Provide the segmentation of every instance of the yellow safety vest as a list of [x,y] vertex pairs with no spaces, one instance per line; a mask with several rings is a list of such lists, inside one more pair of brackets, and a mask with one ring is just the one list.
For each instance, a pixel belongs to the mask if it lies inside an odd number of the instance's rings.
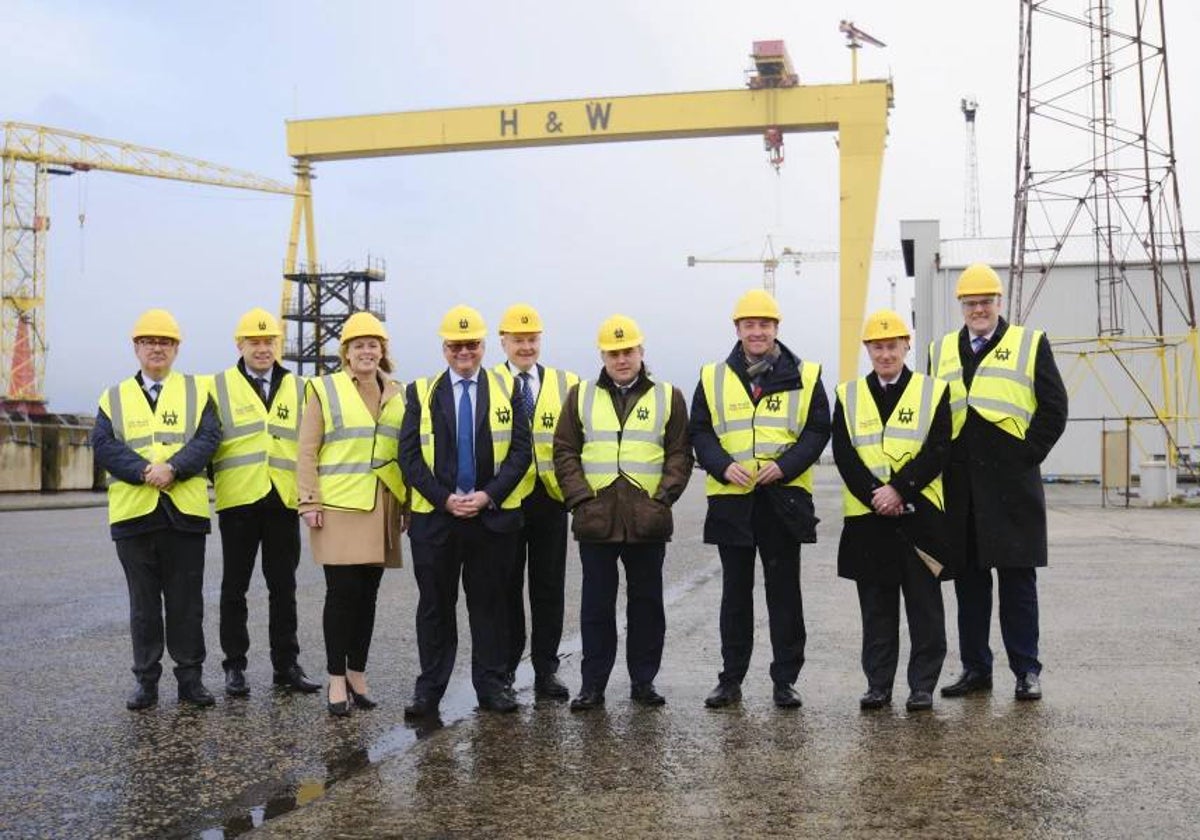
[[290,372],[284,376],[268,408],[238,367],[234,366],[215,376],[211,388],[222,424],[222,440],[212,462],[217,510],[249,504],[265,497],[273,486],[285,506],[295,510],[297,504],[296,462],[298,449],[298,435],[304,400],[304,381]]
[[[752,475],[756,475],[761,461],[773,461],[796,443],[807,421],[813,395],[820,373],[820,364],[804,361],[800,367],[801,388],[764,396],[755,404],[735,371],[726,362],[705,364],[700,374],[714,430],[723,449]],[[733,483],[723,483],[710,475],[706,478],[706,492],[708,496],[747,494],[753,491],[754,487],[743,487]],[[813,492],[812,467],[785,484]]]
[[[497,471],[507,456],[512,438],[514,415],[513,408],[500,379],[490,371],[481,369],[481,375],[486,377],[488,382],[490,411],[488,417],[493,449],[493,464]],[[421,413],[419,420],[419,439],[423,458],[430,470],[434,469],[433,409],[431,399],[439,380],[447,374],[443,373],[431,380],[427,378],[418,379],[414,384]],[[509,510],[519,508],[524,498],[519,484],[504,500],[491,500],[501,508]],[[411,508],[414,513],[428,513],[434,511],[434,505],[416,490],[415,486],[411,491],[412,502]]]
[[584,444],[581,453],[581,461],[587,482],[594,492],[612,484],[620,475],[640,487],[650,496],[654,496],[660,486],[665,456],[664,442],[666,425],[671,414],[673,389],[669,383],[659,383],[643,393],[629,412],[623,426],[619,420],[611,394],[598,387],[594,382],[582,381],[578,387],[577,407],[583,428]]
[[376,497],[377,479],[372,470],[372,451],[377,425],[348,373],[340,371],[309,380],[308,386],[320,401],[324,423],[324,434],[318,458],[318,484],[323,506],[363,511],[373,510]]
[[959,332],[950,333],[930,347],[930,370],[936,376],[950,383],[954,433],[956,438],[965,420],[967,408],[973,408],[981,417],[1009,434],[1023,440],[1037,405],[1034,384],[1036,349],[1043,332],[1010,324],[998,343],[981,360],[975,372],[969,392],[963,384],[962,365],[958,350]]
[[[134,376],[105,391],[99,399],[99,407],[110,419],[115,437],[150,463],[165,462],[195,436],[207,395],[193,376],[171,372],[162,383],[163,387],[153,413],[140,382]],[[160,493],[166,492],[178,510],[185,515],[209,518],[207,480],[202,474],[176,481],[165,491],[149,485],[129,483],[115,478],[111,473],[108,477],[108,517],[111,524],[144,516],[157,509]]]
[[409,491],[398,462],[399,440],[401,428],[405,414],[405,389],[403,383],[399,383],[401,391],[385,403],[379,416],[374,441],[374,448],[372,458],[372,467],[375,474],[402,504],[407,504],[409,499]]
[[[916,456],[927,438],[937,406],[948,386],[946,381],[914,373],[885,425],[882,421],[865,377],[838,386],[837,395],[842,407],[851,442],[863,463],[881,482],[888,483],[895,472]],[[844,487],[843,494],[845,517],[865,515],[874,512]],[[939,510],[944,510],[942,479],[940,475],[922,489],[922,494]]]
[[[578,383],[579,377],[573,373],[545,366],[533,414],[532,430],[533,458],[529,469],[518,487],[524,497],[532,491],[535,480],[540,479],[548,495],[559,502],[564,500],[554,471],[553,456],[553,439],[558,417],[570,386]],[[511,397],[515,395],[515,380],[506,362],[494,367],[494,372],[503,380]]]

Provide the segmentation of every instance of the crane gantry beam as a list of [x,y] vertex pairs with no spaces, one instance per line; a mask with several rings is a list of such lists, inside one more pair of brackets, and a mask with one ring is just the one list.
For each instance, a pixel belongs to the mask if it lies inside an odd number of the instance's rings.
[[[843,379],[855,377],[859,350],[857,339],[864,312],[888,115],[892,102],[892,86],[888,81],[866,81],[850,84],[806,85],[617,97],[601,97],[291,121],[287,124],[287,148],[307,189],[311,163],[375,157],[612,142],[763,134],[770,130],[785,132],[837,131],[840,157],[840,374]],[[295,266],[301,218],[311,227],[311,198],[297,195],[287,262]]]
[[294,187],[267,177],[154,148],[37,125],[5,121],[0,156],[3,192],[0,219],[0,404],[35,413],[44,411],[46,250],[45,241],[50,227],[47,183],[58,167],[63,174],[96,170],[294,196]]

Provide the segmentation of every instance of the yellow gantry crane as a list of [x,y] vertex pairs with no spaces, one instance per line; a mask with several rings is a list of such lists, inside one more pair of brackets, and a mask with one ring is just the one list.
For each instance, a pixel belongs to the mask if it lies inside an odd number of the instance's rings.
[[[859,351],[858,337],[864,312],[888,115],[892,104],[892,85],[886,80],[857,80],[856,52],[863,35],[856,29],[852,39],[853,81],[848,84],[801,85],[781,41],[756,41],[752,55],[757,69],[745,89],[516,103],[475,107],[290,121],[287,126],[287,150],[296,162],[297,186],[287,260],[290,272],[296,264],[302,222],[305,226],[309,262],[315,264],[312,224],[311,180],[313,163],[377,157],[610,142],[750,135],[762,136],[773,165],[782,162],[782,137],[789,132],[837,132],[839,154],[840,234],[840,379],[855,377]],[[283,309],[288,311],[290,287],[285,283]]]
[[46,240],[49,230],[48,183],[51,176],[96,170],[287,195],[294,195],[293,187],[270,178],[157,149],[36,125],[5,121],[0,158],[3,191],[0,224],[0,406],[37,415],[45,412],[44,379],[47,346],[45,336]]

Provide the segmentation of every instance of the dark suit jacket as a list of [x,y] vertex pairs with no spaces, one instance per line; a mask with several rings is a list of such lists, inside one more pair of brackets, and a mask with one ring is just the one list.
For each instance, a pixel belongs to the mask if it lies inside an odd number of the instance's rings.
[[[413,515],[409,535],[413,541],[439,544],[445,541],[451,527],[461,521],[444,510],[446,499],[456,491],[458,465],[456,416],[453,389],[448,372],[442,374],[429,396],[432,406],[432,430],[434,442],[434,462],[432,471],[422,457],[419,436],[419,425],[422,408],[418,402],[415,383],[407,385],[406,411],[402,425],[399,444],[399,464],[408,483],[434,506],[434,512]],[[532,459],[531,432],[527,422],[514,422],[511,442],[507,456],[500,465],[494,464],[491,430],[488,420],[491,402],[488,377],[481,369],[475,408],[475,438],[476,488],[488,494],[494,504],[480,513],[481,525],[495,533],[508,533],[521,529],[523,520],[520,509],[504,510],[500,506],[513,491],[524,475]]]

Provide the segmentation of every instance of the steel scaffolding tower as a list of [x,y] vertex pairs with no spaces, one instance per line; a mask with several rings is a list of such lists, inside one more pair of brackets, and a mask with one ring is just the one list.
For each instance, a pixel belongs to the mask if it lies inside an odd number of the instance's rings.
[[965,118],[966,134],[963,234],[964,238],[977,238],[982,235],[976,138],[976,115],[979,103],[973,98],[962,98],[961,109]]
[[340,370],[340,336],[345,321],[354,312],[367,311],[386,321],[384,300],[381,291],[372,287],[386,279],[386,266],[382,260],[368,257],[366,268],[327,272],[318,267],[301,266],[299,272],[285,274],[285,280],[296,284],[294,293],[288,293],[283,318],[296,323],[295,336],[284,344],[284,360],[295,362],[297,374],[320,375]]

